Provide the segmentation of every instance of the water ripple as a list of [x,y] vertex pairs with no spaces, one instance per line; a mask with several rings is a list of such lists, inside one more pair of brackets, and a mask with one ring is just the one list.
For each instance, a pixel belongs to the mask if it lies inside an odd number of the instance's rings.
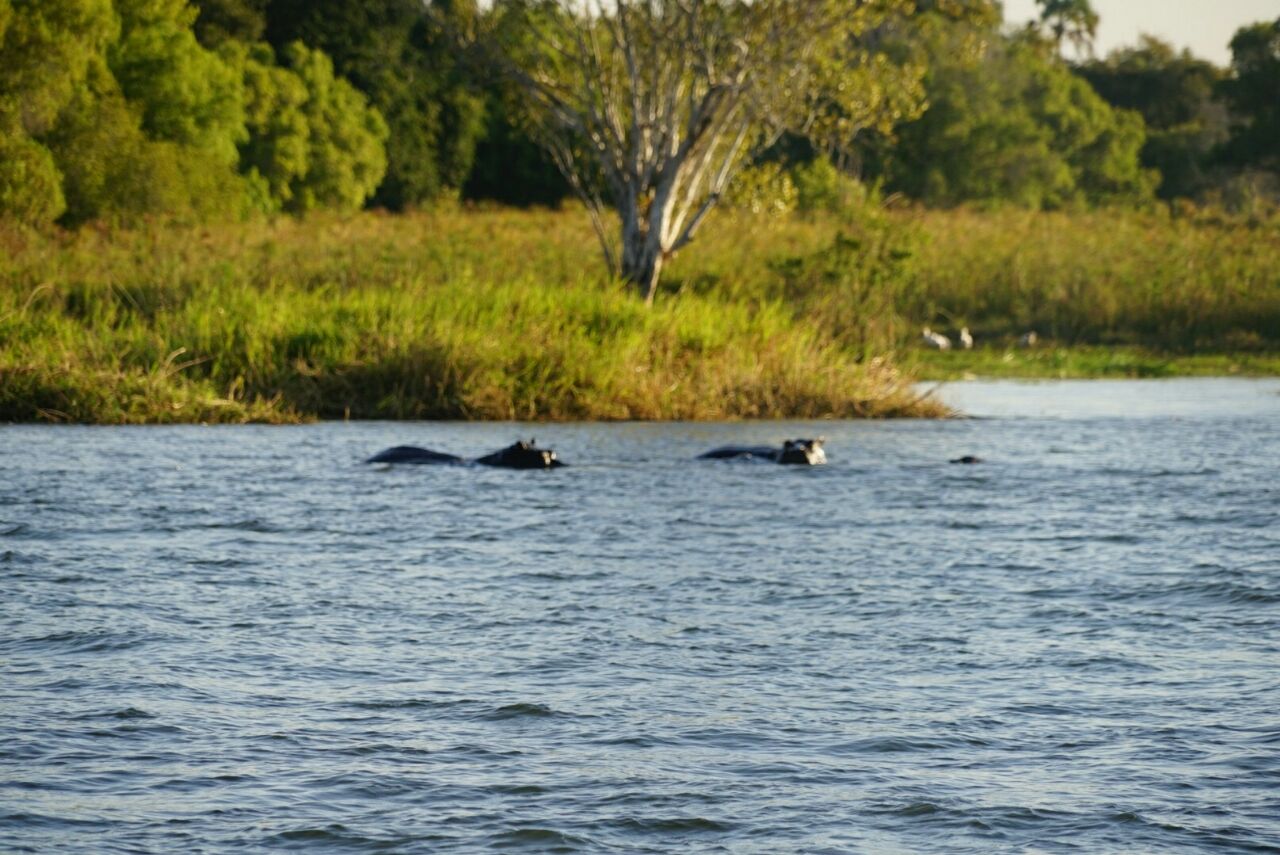
[[[780,423],[539,426],[573,468],[546,474],[360,466],[371,451],[406,441],[449,448],[497,447],[532,429],[525,425],[326,424],[297,427],[0,427],[0,851],[384,852],[1123,852],[1280,851],[1280,732],[1274,711],[1280,707],[1280,403],[1265,411],[1221,409],[1191,418],[1003,418],[936,423]],[[701,464],[697,450],[824,433],[832,463],[823,470]],[[1149,413],[1169,387],[1117,386],[1124,405]],[[993,462],[961,471],[943,461],[974,452]],[[1048,407],[1058,386],[1028,387]]]

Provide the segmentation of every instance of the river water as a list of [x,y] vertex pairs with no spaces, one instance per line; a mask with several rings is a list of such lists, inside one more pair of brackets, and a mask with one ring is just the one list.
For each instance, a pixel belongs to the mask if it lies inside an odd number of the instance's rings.
[[[952,385],[942,395],[981,419],[947,421],[572,425],[333,423],[294,427],[0,427],[0,852],[926,852],[931,853],[1280,851],[1280,380],[1178,381]],[[403,442],[474,456],[533,433],[572,466],[551,472],[362,465],[362,457]],[[695,452],[726,442],[771,442],[819,433],[827,436],[828,467],[694,461]],[[961,453],[987,458],[980,466],[948,466]]]

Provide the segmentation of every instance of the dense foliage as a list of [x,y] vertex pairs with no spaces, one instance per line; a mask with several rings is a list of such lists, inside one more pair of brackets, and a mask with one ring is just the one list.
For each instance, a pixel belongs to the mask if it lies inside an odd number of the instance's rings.
[[1011,202],[1029,207],[1050,208],[1075,203],[1138,202],[1149,195],[1156,177],[1142,170],[1137,158],[1145,137],[1142,119],[1135,113],[1111,108],[1082,80],[1030,38],[1000,38],[955,28],[931,27],[922,35],[929,58],[925,87],[930,107],[919,120],[902,125],[882,169],[890,187],[934,205],[952,205],[964,202]]
[[[331,56],[337,73],[349,79],[383,115],[389,127],[386,174],[372,201],[394,209],[420,204],[461,187],[472,168],[476,143],[484,129],[483,100],[462,77],[440,21],[426,13],[420,0],[270,0],[267,6],[266,38],[279,49],[296,39]],[[463,2],[439,12],[448,19],[464,19],[470,13]]]
[[385,170],[385,125],[360,92],[335,75],[327,56],[299,44],[285,49],[281,66],[269,48],[228,38],[212,49],[196,38],[197,10],[180,0],[17,0],[1,18],[4,62],[0,66],[0,212],[32,225],[54,221],[73,224],[95,219],[132,221],[151,213],[192,220],[223,218],[255,210],[305,210],[319,206],[353,210],[363,205]]
[[1234,120],[1231,137],[1225,151],[1227,158],[1238,164],[1273,171],[1280,171],[1280,17],[1273,22],[1256,24],[1239,30],[1231,42],[1233,75],[1222,82],[1221,90],[1232,112]]
[[[538,143],[520,94],[458,51],[457,34],[484,28],[513,8],[545,8],[545,3],[399,0],[0,0],[0,217],[33,225],[138,221],[149,216],[203,223],[264,213],[411,207],[457,196],[523,205],[560,203],[570,186]],[[1242,27],[1232,41],[1232,66],[1223,70],[1148,36],[1102,59],[1091,54],[1098,18],[1089,0],[1038,0],[1041,20],[1019,31],[1006,28],[994,0],[920,0],[912,5],[875,3],[877,24],[862,37],[861,67],[872,70],[869,98],[910,89],[894,74],[923,67],[924,97],[882,132],[863,127],[844,105],[817,112],[801,134],[747,146],[758,165],[725,198],[770,211],[811,204],[815,176],[823,176],[822,207],[831,207],[835,186],[862,179],[930,205],[995,204],[1037,208],[1146,203],[1153,197],[1227,203],[1280,196],[1280,20]],[[537,51],[535,33],[525,27],[511,51]],[[817,76],[829,82],[855,71],[835,64]]]
[[1207,61],[1196,59],[1188,51],[1176,52],[1170,45],[1146,35],[1136,46],[1115,51],[1104,60],[1091,61],[1079,67],[1078,72],[1111,105],[1140,112],[1147,127],[1147,139],[1142,151],[1142,166],[1158,171],[1162,178],[1158,193],[1162,198],[1191,197],[1203,191],[1210,181],[1211,153],[1226,139],[1227,111],[1214,95],[1225,74]]

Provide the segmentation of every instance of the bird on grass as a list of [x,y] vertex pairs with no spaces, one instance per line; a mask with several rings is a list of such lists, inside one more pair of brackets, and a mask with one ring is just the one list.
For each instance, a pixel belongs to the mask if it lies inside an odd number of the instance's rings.
[[961,345],[965,350],[971,350],[974,344],[974,340],[967,326],[961,328],[958,338]]
[[951,342],[946,336],[935,332],[926,326],[922,332],[922,338],[926,346],[941,351],[945,351],[951,349]]

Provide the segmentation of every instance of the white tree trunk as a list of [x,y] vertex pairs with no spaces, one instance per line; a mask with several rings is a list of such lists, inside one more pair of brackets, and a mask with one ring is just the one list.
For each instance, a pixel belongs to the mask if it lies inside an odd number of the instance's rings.
[[[743,160],[747,143],[766,145],[786,129],[845,141],[859,125],[873,120],[885,129],[910,113],[894,93],[911,91],[900,85],[884,90],[881,65],[871,61],[860,38],[892,10],[910,10],[908,0],[550,0],[535,13],[512,12],[514,21],[534,47],[529,56],[503,54],[501,38],[492,43],[491,61],[507,71],[528,98],[533,129],[588,210],[611,272],[629,282],[647,303],[653,300],[663,265],[695,237]],[[611,207],[619,215],[619,233],[607,226]]]
[[666,254],[662,250],[657,240],[647,238],[634,246],[633,251],[628,251],[631,247],[624,246],[622,270],[620,272],[624,280],[631,284],[647,305],[651,305],[655,296]]

